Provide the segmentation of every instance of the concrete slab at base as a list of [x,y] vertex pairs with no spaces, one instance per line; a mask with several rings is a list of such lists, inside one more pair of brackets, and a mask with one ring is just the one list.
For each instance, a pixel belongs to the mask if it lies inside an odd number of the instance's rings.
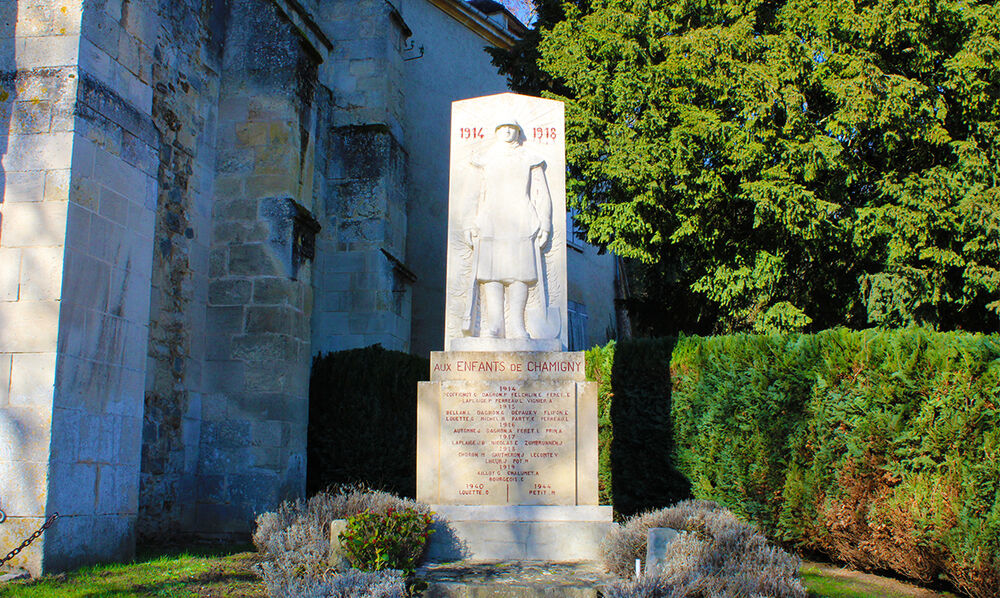
[[497,562],[464,561],[455,563],[426,565],[417,571],[417,577],[427,582],[428,587],[423,594],[424,598],[597,598],[599,591],[614,581],[615,577],[607,573],[599,563],[591,562],[564,563],[544,562]]
[[615,524],[609,521],[449,521],[437,520],[434,525],[435,532],[430,538],[427,559],[432,562],[444,562],[465,559],[519,561],[557,561],[561,562],[592,561],[599,559],[601,542]]

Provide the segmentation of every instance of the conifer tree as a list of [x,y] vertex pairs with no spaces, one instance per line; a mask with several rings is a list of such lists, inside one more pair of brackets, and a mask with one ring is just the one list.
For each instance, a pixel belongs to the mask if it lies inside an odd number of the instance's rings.
[[494,61],[518,89],[567,101],[568,196],[577,198],[589,241],[649,265],[645,275],[664,306],[699,307],[683,326],[702,330],[709,318],[714,331],[784,331],[846,326],[928,324],[942,329],[997,330],[1000,301],[1000,6],[991,1],[959,0],[536,0],[540,19],[531,35],[511,52],[494,52]]

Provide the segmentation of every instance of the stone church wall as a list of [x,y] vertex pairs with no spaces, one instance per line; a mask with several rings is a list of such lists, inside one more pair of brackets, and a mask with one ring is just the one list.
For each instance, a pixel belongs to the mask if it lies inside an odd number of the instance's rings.
[[399,8],[413,32],[414,45],[424,47],[424,56],[404,63],[403,88],[407,90],[404,105],[403,124],[409,147],[421,149],[410,153],[407,190],[408,201],[407,244],[406,260],[418,278],[413,285],[412,337],[411,352],[420,355],[443,349],[444,329],[446,238],[445,232],[448,214],[448,165],[451,119],[451,101],[509,91],[505,80],[490,63],[490,57],[482,50],[486,43],[482,38],[469,33],[462,24],[425,0],[401,0]]
[[53,5],[23,1],[3,5],[3,89],[0,105],[9,106],[2,166],[4,187],[0,241],[6,273],[0,286],[0,364],[9,358],[6,404],[0,403],[0,437],[4,507],[11,519],[0,530],[5,545],[37,526],[47,513],[60,512],[60,522],[15,563],[33,570],[55,570],[132,554],[137,509],[139,453],[148,315],[156,179],[153,159],[159,136],[151,121],[151,89],[147,73],[132,59],[128,41],[142,34],[145,14],[138,2],[132,14],[123,14],[120,4],[74,1]]
[[282,17],[273,3],[262,0],[233,0],[225,39],[217,143],[218,158],[214,200],[213,241],[210,252],[206,376],[199,449],[196,502],[192,524],[186,531],[207,534],[247,534],[255,516],[285,498],[300,497],[304,493],[306,428],[310,355],[311,268],[296,255],[294,244],[298,229],[311,223],[313,164],[315,141],[315,90],[319,57],[301,39],[293,25]]
[[321,74],[329,95],[321,105],[322,121],[316,188],[320,193],[323,230],[317,240],[316,297],[312,334],[314,354],[381,343],[384,348],[407,351],[410,343],[411,274],[405,267],[407,209],[405,180],[406,159],[402,127],[402,51],[409,32],[401,16],[383,0],[333,0],[320,4],[320,19],[328,24],[335,47]]
[[199,0],[178,0],[156,5],[158,30],[154,39],[137,44],[153,82],[152,117],[161,137],[156,156],[158,181],[157,212],[154,236],[149,341],[145,397],[138,530],[140,536],[170,537],[182,531],[198,493],[197,475],[204,389],[202,373],[206,348],[205,339],[209,244],[211,240],[212,199],[216,159],[215,135],[217,128],[222,45],[226,15],[224,3]]

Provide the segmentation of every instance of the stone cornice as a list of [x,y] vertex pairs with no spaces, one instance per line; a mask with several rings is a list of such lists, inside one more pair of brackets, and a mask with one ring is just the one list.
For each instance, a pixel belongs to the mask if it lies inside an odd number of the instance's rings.
[[432,4],[453,18],[494,46],[504,49],[510,49],[517,40],[517,37],[491,21],[482,13],[459,0],[427,0]]
[[315,51],[324,59],[333,48],[331,41],[315,21],[309,11],[296,0],[272,0],[281,12],[286,16]]

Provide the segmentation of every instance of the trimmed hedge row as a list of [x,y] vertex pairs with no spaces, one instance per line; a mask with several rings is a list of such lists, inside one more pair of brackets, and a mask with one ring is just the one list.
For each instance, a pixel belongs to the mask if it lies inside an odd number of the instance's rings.
[[[695,337],[628,341],[593,349],[587,353],[587,377],[599,383],[601,501],[624,516],[668,505],[689,495],[718,501],[787,545],[823,553],[861,568],[887,569],[927,583],[944,574],[955,586],[978,598],[1000,596],[1000,337],[910,329],[898,331],[829,330],[815,335]],[[314,362],[310,407],[308,483],[311,492],[338,483],[361,481],[412,497],[415,491],[415,382],[427,378],[428,360],[371,347],[322,356]]]
[[414,497],[416,489],[416,429],[417,381],[428,379],[430,360],[374,345],[369,347],[320,355],[314,359],[311,376],[307,454],[307,490],[310,495],[332,486],[358,482],[407,497]]
[[616,345],[614,340],[603,346],[597,346],[586,352],[585,357],[585,364],[586,376],[588,380],[598,382],[598,427],[599,501],[603,505],[612,504],[611,446],[613,438],[610,409],[612,396],[611,381]]
[[[768,534],[800,549],[819,551],[860,568],[891,570],[926,583],[945,575],[955,586],[977,598],[1000,596],[1000,337],[910,329],[895,331],[853,331],[838,329],[811,335],[765,336],[742,335],[680,339],[671,359],[676,464],[692,483],[696,497],[715,500],[762,527]],[[659,400],[659,391],[650,386],[648,401]]]

